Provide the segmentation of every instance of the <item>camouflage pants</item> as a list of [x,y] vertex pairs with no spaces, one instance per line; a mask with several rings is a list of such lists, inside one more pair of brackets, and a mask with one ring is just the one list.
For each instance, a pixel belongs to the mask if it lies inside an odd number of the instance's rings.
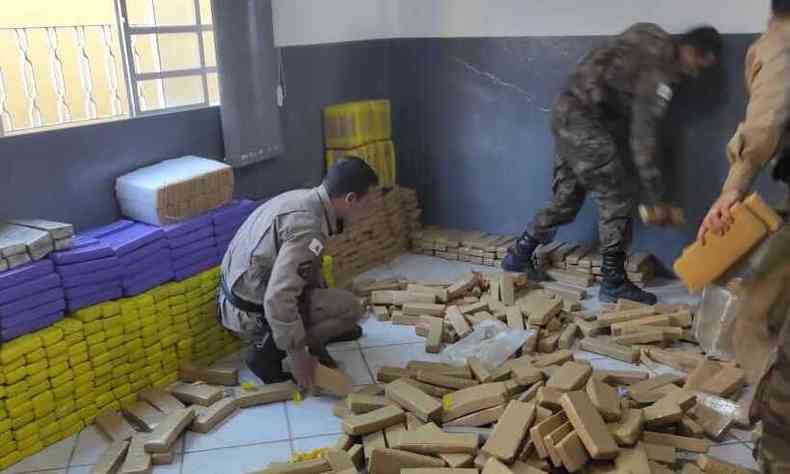
[[757,450],[762,471],[768,474],[790,474],[790,392],[790,227],[786,226],[766,240],[747,261],[746,287],[741,304],[738,319],[736,349],[739,364],[746,370],[751,383],[757,381],[758,387],[751,413],[753,419],[760,419],[763,424],[763,435]]
[[599,210],[599,234],[602,252],[625,251],[630,243],[632,230],[633,197],[627,184],[628,176],[615,134],[602,117],[583,108],[573,96],[565,94],[558,99],[554,109],[552,125],[556,149],[553,185],[553,197],[548,207],[538,212],[527,228],[527,232],[538,241],[545,243],[552,241],[559,227],[570,223],[575,219],[590,192]]

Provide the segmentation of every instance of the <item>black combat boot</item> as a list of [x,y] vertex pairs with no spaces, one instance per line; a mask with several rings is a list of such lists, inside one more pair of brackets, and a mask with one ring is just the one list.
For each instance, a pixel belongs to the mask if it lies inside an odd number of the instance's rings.
[[519,240],[513,246],[509,248],[507,254],[504,259],[502,265],[503,270],[510,272],[525,273],[530,281],[540,282],[548,280],[548,277],[544,271],[536,267],[533,258],[534,252],[541,243],[525,232]]
[[282,370],[282,361],[286,358],[286,353],[278,349],[274,343],[273,338],[270,333],[266,338],[264,342],[252,345],[249,350],[245,358],[245,362],[251,371],[266,384],[273,384],[292,380],[292,375]]
[[614,303],[621,299],[629,300],[649,305],[655,305],[657,302],[657,297],[653,294],[642,290],[633,284],[628,278],[625,269],[625,264],[626,256],[625,252],[620,251],[603,254],[603,263],[602,267],[603,279],[600,290],[599,299],[601,302]]

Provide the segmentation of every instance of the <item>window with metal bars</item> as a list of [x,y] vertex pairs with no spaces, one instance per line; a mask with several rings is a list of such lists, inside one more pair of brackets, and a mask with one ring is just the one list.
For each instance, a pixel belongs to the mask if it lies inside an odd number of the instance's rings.
[[[91,0],[91,4],[105,9],[94,14],[73,16],[73,24],[45,16],[39,24],[35,18],[41,11],[20,2],[13,6],[7,22],[0,21],[0,136],[15,134],[215,105],[219,104],[219,90],[212,20],[211,0]],[[72,8],[85,8],[82,2],[73,3],[56,0],[33,0],[33,4],[52,1],[52,6],[70,4]],[[14,24],[14,18],[25,20]]]

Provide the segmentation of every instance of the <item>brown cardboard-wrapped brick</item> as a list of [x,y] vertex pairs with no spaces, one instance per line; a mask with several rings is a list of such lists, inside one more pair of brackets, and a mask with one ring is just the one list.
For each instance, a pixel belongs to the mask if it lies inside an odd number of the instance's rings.
[[483,384],[461,390],[445,396],[444,401],[444,411],[442,415],[442,421],[447,422],[468,414],[505,403],[508,399],[507,390],[505,384],[501,382]]
[[137,432],[126,420],[120,413],[114,410],[108,410],[96,417],[95,422],[99,429],[114,442],[128,440],[132,438]]
[[173,412],[160,422],[155,430],[151,433],[147,434],[144,445],[146,452],[153,453],[164,453],[170,451],[175,441],[182,432],[188,427],[195,417],[195,410],[192,408],[187,408]]
[[344,431],[350,435],[363,435],[368,434],[382,430],[388,427],[405,421],[405,413],[400,407],[392,406],[388,406],[365,414],[357,415],[344,419],[342,423]]
[[194,405],[209,406],[221,399],[224,395],[224,390],[219,387],[210,385],[200,382],[194,383],[178,383],[174,386],[170,388],[170,392],[178,399],[184,403]]
[[409,468],[428,467],[433,467],[437,468],[444,467],[445,463],[440,459],[411,452],[384,448],[376,448],[371,453],[368,470],[370,474],[400,474],[401,469]]
[[293,398],[294,393],[298,391],[298,387],[291,381],[287,382],[258,386],[251,390],[246,390],[238,387],[235,391],[235,396],[236,404],[239,408],[243,408],[289,400]]
[[102,454],[98,461],[93,467],[91,471],[92,474],[115,474],[121,466],[125,458],[129,448],[130,442],[125,440],[115,442],[108,447]]
[[338,397],[344,397],[351,393],[353,387],[353,383],[349,376],[338,370],[334,369],[318,364],[315,371],[314,378],[315,386],[322,391]]
[[508,405],[500,421],[495,425],[493,433],[482,448],[483,452],[495,457],[507,463],[512,463],[522,442],[535,419],[535,405],[524,403],[517,401],[511,401]]
[[185,405],[169,393],[162,390],[154,389],[149,389],[143,391],[138,394],[138,398],[147,402],[163,413],[168,414],[185,408]]
[[237,368],[213,368],[201,367],[188,363],[181,366],[180,371],[180,377],[183,382],[197,382],[199,381],[214,385],[235,386],[239,385],[239,372]]
[[612,459],[618,456],[618,447],[600,415],[585,392],[570,392],[563,395],[560,401],[567,416],[593,459],[600,460]]
[[442,409],[442,405],[439,401],[406,382],[407,381],[399,380],[389,384],[386,389],[387,397],[398,404],[406,410],[413,412],[420,419],[425,422],[435,420],[439,415]]
[[207,433],[214,429],[214,427],[232,415],[236,411],[237,407],[234,398],[223,398],[208,407],[198,406],[194,406],[196,414],[195,418],[191,424],[189,429],[194,432],[201,433]]

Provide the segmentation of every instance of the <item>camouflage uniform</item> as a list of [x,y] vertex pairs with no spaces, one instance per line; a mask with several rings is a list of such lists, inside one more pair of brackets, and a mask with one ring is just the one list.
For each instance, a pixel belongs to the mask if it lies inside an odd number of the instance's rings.
[[357,297],[345,290],[327,289],[323,276],[321,261],[328,234],[337,232],[337,218],[325,188],[321,186],[313,189],[291,191],[276,197],[261,206],[246,220],[232,241],[222,261],[222,275],[225,285],[237,298],[263,307],[263,313],[246,311],[236,307],[222,291],[219,300],[223,325],[261,348],[271,337],[278,350],[286,353],[306,347],[321,347],[329,340],[352,329],[365,313]]
[[[790,473],[790,452],[787,448],[790,437],[790,228],[785,227],[765,241],[750,259],[748,266],[752,274],[747,277],[747,287],[737,323],[736,353],[739,364],[745,369],[749,383],[759,385],[751,414],[764,422],[764,432],[759,452],[759,458],[763,471],[770,474]],[[790,67],[790,19],[773,18],[767,31],[749,50],[746,58],[745,79],[750,101],[744,118],[729,144],[726,152],[732,167],[723,188],[724,192],[735,190],[742,195],[746,194],[763,168],[773,159],[787,160],[790,147],[790,88],[787,83],[787,72]],[[787,161],[781,161],[775,178],[787,179]],[[790,203],[790,193],[784,204]]]
[[[649,202],[658,203],[664,199],[664,187],[661,173],[655,162],[658,126],[665,113],[673,94],[671,86],[680,79],[676,46],[671,36],[654,24],[636,24],[606,46],[594,50],[583,59],[565,90],[556,101],[553,112],[552,127],[556,144],[553,190],[554,195],[549,207],[539,212],[526,231],[537,240],[544,243],[552,240],[559,226],[572,222],[581,208],[588,192],[593,195],[600,212],[599,229],[603,252],[624,251],[630,242],[634,204],[624,157],[632,155],[641,182]],[[623,142],[630,142],[630,153],[624,149]]]
[[758,459],[763,471],[768,474],[781,474],[790,473],[790,453],[787,448],[790,437],[790,258],[790,227],[786,226],[771,237],[749,259],[744,293],[740,304],[736,332],[738,336],[735,341],[737,360],[746,372],[749,383],[758,385],[757,392],[751,410],[752,419],[763,421],[763,435],[758,447]]

